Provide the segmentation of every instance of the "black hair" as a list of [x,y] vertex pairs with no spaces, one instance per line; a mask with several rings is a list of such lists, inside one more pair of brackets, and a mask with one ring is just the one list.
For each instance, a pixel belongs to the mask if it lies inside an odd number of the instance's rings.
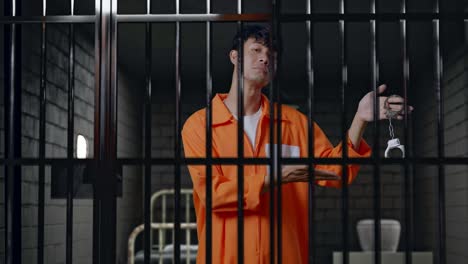
[[275,51],[277,51],[276,45],[272,42],[270,37],[271,33],[270,27],[259,25],[243,25],[241,32],[237,32],[232,41],[232,45],[231,50],[238,50],[240,45],[240,41],[239,37],[241,37],[243,44],[250,38],[254,38],[258,42]]

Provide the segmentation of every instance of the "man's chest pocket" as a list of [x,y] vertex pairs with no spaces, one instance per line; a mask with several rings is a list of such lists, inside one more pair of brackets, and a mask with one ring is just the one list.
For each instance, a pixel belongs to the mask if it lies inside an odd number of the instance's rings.
[[[281,153],[283,158],[295,158],[295,157],[299,158],[300,156],[300,150],[299,146],[281,144]],[[265,153],[266,157],[270,157],[270,144],[265,144]],[[277,153],[278,144],[274,144],[274,153]]]
[[[281,152],[282,158],[299,158],[300,156],[300,150],[299,146],[281,144]],[[274,157],[273,161],[276,168],[277,160],[277,156],[275,156],[278,151],[278,144],[274,144],[273,147],[274,145],[273,153]],[[270,144],[265,144],[265,155],[266,157],[270,157]],[[266,166],[267,168],[267,174],[270,174],[270,166]]]

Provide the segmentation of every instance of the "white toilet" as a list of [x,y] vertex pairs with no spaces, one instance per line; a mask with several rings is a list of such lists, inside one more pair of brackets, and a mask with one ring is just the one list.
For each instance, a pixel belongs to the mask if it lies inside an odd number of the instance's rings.
[[[381,224],[381,251],[386,252],[396,252],[398,246],[400,235],[401,227],[400,223],[396,220],[390,219],[381,219],[380,226]],[[360,244],[363,251],[374,251],[374,219],[364,219],[357,222],[357,231],[359,239]]]

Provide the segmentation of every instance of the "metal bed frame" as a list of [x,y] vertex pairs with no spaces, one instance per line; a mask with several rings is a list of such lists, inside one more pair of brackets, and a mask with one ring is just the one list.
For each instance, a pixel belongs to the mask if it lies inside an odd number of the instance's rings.
[[[154,246],[151,246],[151,263],[153,263],[154,257],[158,259],[158,263],[162,264],[169,259],[172,264],[172,250],[174,249],[173,244],[165,245],[166,239],[166,231],[171,230],[173,239],[174,239],[174,223],[166,221],[167,217],[167,196],[174,195],[176,191],[173,189],[164,189],[154,193],[151,197],[150,214],[151,224],[150,241],[154,242],[153,237],[154,233],[158,233],[158,244]],[[196,229],[196,223],[190,221],[191,198],[193,194],[193,189],[181,189],[180,194],[185,196],[185,223],[180,223],[181,230],[185,230],[186,238],[186,244],[181,246],[181,257],[188,264],[195,260],[196,252],[198,249],[198,245],[191,245],[191,231]],[[134,264],[137,256],[142,257],[144,256],[143,251],[136,253],[135,250],[135,244],[137,236],[144,231],[144,223],[134,228],[128,239],[128,264]],[[159,198],[161,201],[161,222],[154,222],[154,211]]]

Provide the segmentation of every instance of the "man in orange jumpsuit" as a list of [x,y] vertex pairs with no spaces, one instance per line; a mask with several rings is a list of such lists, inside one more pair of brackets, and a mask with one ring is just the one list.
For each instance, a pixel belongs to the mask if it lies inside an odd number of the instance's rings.
[[[282,131],[281,151],[283,157],[308,157],[308,121],[306,116],[293,108],[283,105],[281,120],[277,120],[270,111],[268,98],[260,92],[270,81],[269,60],[272,50],[268,28],[257,26],[244,26],[242,33],[244,56],[243,60],[244,66],[244,157],[264,158],[269,156],[270,150],[270,118],[275,118],[276,124],[281,123]],[[306,165],[283,165],[281,173],[282,183],[282,263],[306,263],[308,258],[308,170]],[[269,191],[270,174],[265,165],[244,165],[244,263],[269,263],[270,259],[269,204],[270,196]],[[237,263],[237,165],[212,165],[212,263]],[[212,157],[237,157],[237,91],[238,35],[228,56],[234,66],[229,94],[216,94],[212,101],[213,112],[212,125]],[[371,149],[362,138],[366,123],[373,120],[373,91],[362,98],[348,133],[346,145],[349,157],[370,157]],[[206,213],[206,170],[204,165],[189,165],[194,191],[194,204],[196,212],[199,245],[197,263],[205,263]],[[205,107],[191,115],[184,125],[182,133],[185,157],[206,157]],[[318,125],[314,123],[314,149],[316,157],[341,157],[343,144],[333,147]],[[316,179],[339,178],[342,173],[342,165],[314,165]],[[347,166],[349,183],[356,177],[359,168],[356,164]],[[337,180],[318,180],[317,185],[339,187],[341,182]],[[389,98],[390,103],[403,103],[403,98]],[[385,85],[378,87],[379,94],[385,90]],[[382,107],[380,119],[386,118]],[[380,106],[386,97],[380,96]],[[399,105],[391,109],[399,110],[403,107]]]

